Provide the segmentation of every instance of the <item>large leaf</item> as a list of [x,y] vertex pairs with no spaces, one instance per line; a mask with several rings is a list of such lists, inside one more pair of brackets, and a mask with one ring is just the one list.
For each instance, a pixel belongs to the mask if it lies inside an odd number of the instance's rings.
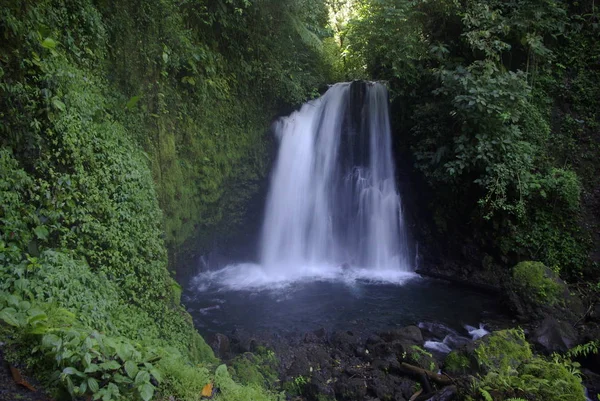
[[141,397],[144,401],[148,401],[151,400],[154,394],[154,386],[148,383],[146,383],[139,387],[139,392]]
[[143,370],[141,371],[139,371],[135,378],[135,384],[138,386],[144,383],[148,383],[150,379],[150,376],[148,372]]
[[90,377],[90,378],[87,379],[87,383],[90,390],[94,393],[96,393],[99,389],[99,385],[96,379]]
[[66,105],[59,99],[57,97],[53,97],[52,100],[52,105],[57,109],[61,111],[65,111],[66,107]]
[[18,321],[17,312],[14,308],[6,308],[1,311],[0,312],[0,320],[4,321],[7,324],[16,327],[20,327],[21,325],[19,319]]
[[134,379],[138,373],[139,370],[137,364],[130,360],[125,362],[124,367],[127,374],[131,379]]
[[130,98],[128,102],[126,104],[126,109],[130,110],[131,109],[135,107],[139,101],[141,97],[141,96],[137,95],[139,96],[134,96]]
[[162,377],[161,373],[156,369],[152,369],[151,368],[150,373],[155,380],[160,384],[162,381],[163,380]]
[[116,370],[120,368],[122,366],[118,362],[114,360],[111,360],[100,364],[100,368],[104,370]]

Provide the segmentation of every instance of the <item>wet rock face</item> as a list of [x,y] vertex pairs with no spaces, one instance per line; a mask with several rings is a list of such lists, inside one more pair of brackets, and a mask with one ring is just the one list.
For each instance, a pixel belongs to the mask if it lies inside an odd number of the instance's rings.
[[225,359],[228,357],[230,350],[230,343],[229,338],[225,335],[218,333],[213,336],[213,337],[209,339],[209,344],[213,350],[213,351],[218,358]]

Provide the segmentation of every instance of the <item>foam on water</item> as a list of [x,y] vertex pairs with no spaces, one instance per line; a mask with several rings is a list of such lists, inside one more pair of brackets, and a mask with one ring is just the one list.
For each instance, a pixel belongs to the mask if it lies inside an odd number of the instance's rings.
[[431,340],[425,342],[424,347],[431,350],[446,354],[451,352],[452,350],[450,347],[443,342],[435,341],[431,341]]
[[419,276],[411,272],[406,272],[395,269],[377,269],[350,267],[344,268],[326,264],[298,266],[291,268],[282,269],[279,274],[258,264],[245,263],[241,264],[230,265],[218,270],[202,272],[192,279],[191,285],[194,290],[200,292],[217,289],[225,291],[261,291],[266,290],[275,291],[285,289],[295,284],[319,281],[332,282],[340,282],[350,285],[357,283],[386,284],[393,284],[400,285]]
[[480,324],[478,328],[472,326],[466,325],[465,324],[465,328],[474,341],[485,336],[489,334],[489,331],[486,330],[483,324]]

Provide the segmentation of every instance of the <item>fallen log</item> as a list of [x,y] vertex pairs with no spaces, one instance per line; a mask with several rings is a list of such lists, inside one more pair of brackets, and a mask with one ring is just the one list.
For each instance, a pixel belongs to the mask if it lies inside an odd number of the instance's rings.
[[399,369],[401,372],[412,376],[418,378],[421,382],[424,376],[427,380],[427,384],[421,383],[426,391],[427,392],[431,391],[429,380],[434,382],[439,385],[446,386],[453,384],[452,380],[447,376],[438,374],[434,372],[412,365],[405,362],[402,362]]

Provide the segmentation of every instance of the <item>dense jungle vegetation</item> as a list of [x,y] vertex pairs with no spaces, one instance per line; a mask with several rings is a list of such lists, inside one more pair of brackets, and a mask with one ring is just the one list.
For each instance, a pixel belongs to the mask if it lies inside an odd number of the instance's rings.
[[394,102],[399,152],[412,160],[424,183],[422,189],[434,223],[423,229],[422,219],[420,239],[446,245],[439,252],[452,258],[470,259],[485,269],[499,270],[520,260],[538,259],[572,281],[588,276],[598,282],[598,258],[600,197],[598,175],[599,136],[598,101],[600,75],[599,14],[593,1],[563,2],[548,0],[516,1],[374,1],[333,1],[338,18],[334,30],[343,53],[338,65],[348,77],[363,77],[388,81]]
[[521,260],[536,260],[590,292],[600,293],[599,253],[600,235],[600,13],[593,0],[566,2],[555,0],[178,0],[140,0],[116,2],[103,0],[2,0],[0,11],[0,316],[0,337],[6,358],[33,373],[59,400],[92,395],[94,399],[197,399],[209,381],[220,389],[217,400],[279,399],[283,396],[257,383],[245,382],[219,363],[180,303],[181,289],[168,269],[169,259],[187,243],[201,244],[245,230],[247,204],[263,183],[272,158],[269,124],[276,116],[318,95],[325,84],[346,79],[386,80],[390,89],[397,155],[412,163],[419,201],[427,205],[418,215],[432,216],[417,227],[416,238],[444,259],[465,261],[492,276],[510,276],[512,266]]

